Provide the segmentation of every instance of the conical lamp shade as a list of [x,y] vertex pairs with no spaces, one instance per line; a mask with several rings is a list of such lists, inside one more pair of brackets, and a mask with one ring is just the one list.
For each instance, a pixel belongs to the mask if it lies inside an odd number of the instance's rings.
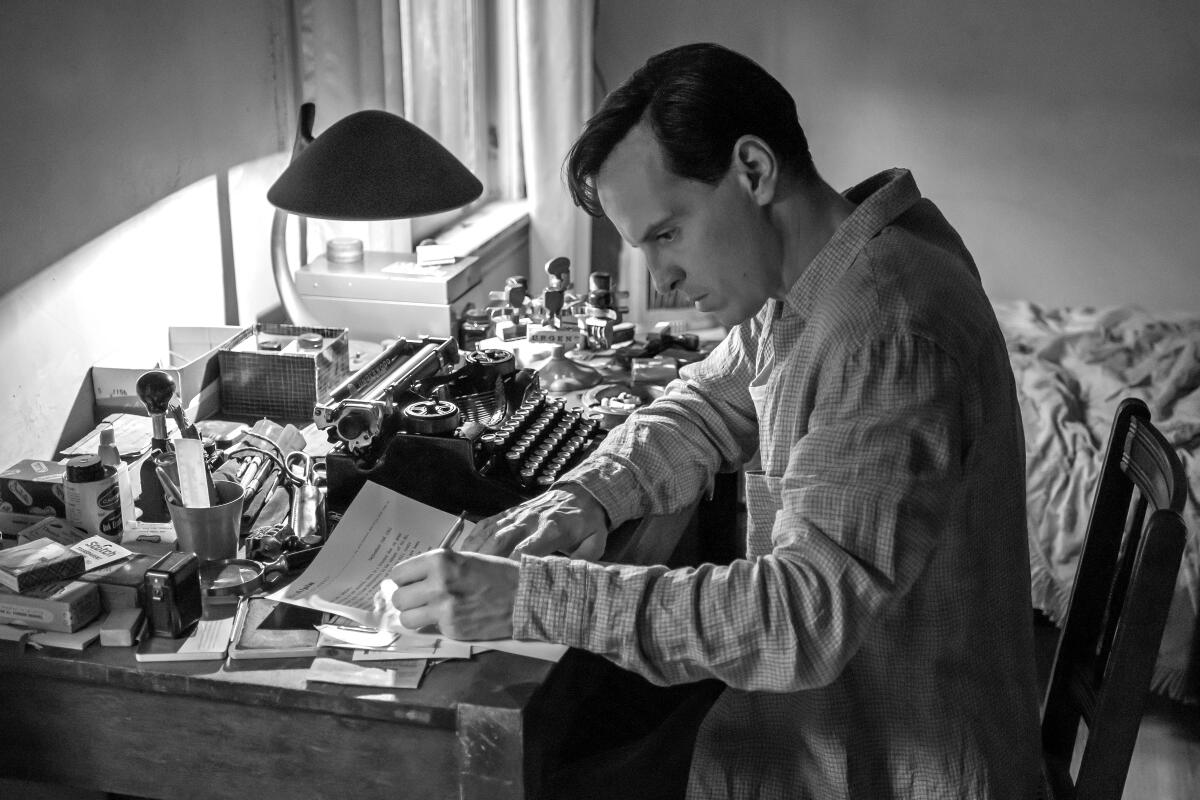
[[369,110],[356,112],[340,120],[306,146],[270,188],[266,197],[274,206],[297,215],[337,220],[382,220],[421,216],[458,208],[480,197],[483,185],[453,154],[415,125],[389,112]]

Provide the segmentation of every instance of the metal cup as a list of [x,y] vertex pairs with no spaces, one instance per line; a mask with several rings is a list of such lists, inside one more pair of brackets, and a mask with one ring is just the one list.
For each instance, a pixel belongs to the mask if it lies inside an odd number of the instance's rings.
[[218,504],[208,507],[185,507],[168,500],[167,504],[176,533],[178,550],[194,552],[201,562],[232,558],[236,557],[244,495],[244,488],[236,482],[218,480],[214,482]]

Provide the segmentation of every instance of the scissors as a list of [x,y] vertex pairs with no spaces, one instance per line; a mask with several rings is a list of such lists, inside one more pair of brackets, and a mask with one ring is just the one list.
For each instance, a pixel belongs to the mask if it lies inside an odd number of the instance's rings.
[[293,488],[289,522],[296,537],[303,545],[311,547],[323,544],[328,534],[328,529],[325,511],[325,496],[317,484],[317,473],[312,457],[301,451],[291,451],[286,456],[284,462],[290,481],[295,484]]

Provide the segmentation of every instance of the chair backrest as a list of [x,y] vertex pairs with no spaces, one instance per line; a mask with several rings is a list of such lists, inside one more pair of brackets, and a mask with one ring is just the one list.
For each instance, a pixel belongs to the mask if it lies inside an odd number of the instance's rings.
[[[1084,546],[1042,708],[1042,747],[1046,782],[1056,797],[1121,798],[1185,544],[1186,530],[1181,514],[1188,495],[1184,470],[1173,448],[1150,422],[1149,409],[1138,399],[1126,399],[1118,406],[1092,506]],[[1074,781],[1069,773],[1081,718],[1089,731]]]

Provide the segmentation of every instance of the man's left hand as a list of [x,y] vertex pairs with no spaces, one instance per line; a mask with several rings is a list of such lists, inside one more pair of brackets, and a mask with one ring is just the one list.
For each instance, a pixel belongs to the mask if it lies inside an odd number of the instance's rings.
[[475,553],[435,549],[408,559],[394,566],[389,576],[398,586],[392,597],[393,604],[400,610],[400,621],[407,628],[415,630],[435,623],[444,636],[461,640],[480,640],[512,638],[512,614],[519,577],[519,563],[505,558]]

